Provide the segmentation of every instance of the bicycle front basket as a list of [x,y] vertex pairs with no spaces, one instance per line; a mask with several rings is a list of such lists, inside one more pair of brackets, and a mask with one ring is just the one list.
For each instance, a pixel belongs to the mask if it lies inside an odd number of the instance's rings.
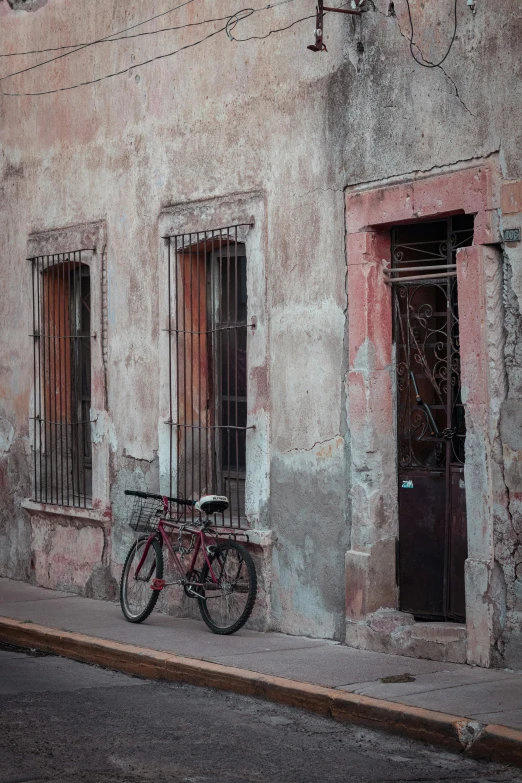
[[133,499],[133,504],[129,520],[129,525],[135,532],[146,533],[152,533],[157,527],[157,525],[163,514],[163,503],[157,499],[135,496]]

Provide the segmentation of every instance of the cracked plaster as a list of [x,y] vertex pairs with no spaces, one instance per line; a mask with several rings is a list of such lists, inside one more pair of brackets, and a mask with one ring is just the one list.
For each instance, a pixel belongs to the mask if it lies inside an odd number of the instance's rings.
[[398,19],[393,2],[388,7],[388,13],[384,13],[380,11],[376,3],[372,2],[369,3],[375,12],[380,13],[383,17],[391,18],[395,20],[400,34],[415,51],[418,59],[425,63],[424,67],[431,68],[435,68],[440,70],[452,85],[455,91],[455,96],[464,109],[472,116],[475,116],[464,102],[459,93],[459,89],[454,79],[450,76],[445,68],[443,68],[441,63],[437,64],[424,57],[420,48],[417,43],[413,41],[411,37],[405,34]]
[[15,434],[15,430],[12,424],[5,419],[0,419],[0,458],[5,456],[10,451]]
[[[372,345],[349,345],[346,326],[353,314],[354,294],[347,274],[342,191],[346,188],[412,181],[453,168],[454,172],[500,158],[505,178],[522,176],[517,137],[517,113],[509,109],[521,83],[513,69],[519,41],[511,8],[500,2],[487,9],[479,2],[476,16],[459,6],[459,35],[442,70],[419,67],[410,56],[405,5],[397,3],[393,19],[387,2],[367,0],[368,11],[358,21],[328,16],[328,55],[313,55],[306,50],[308,35],[304,25],[245,47],[228,46],[226,58],[206,48],[209,67],[199,70],[198,49],[178,58],[140,68],[140,81],[122,77],[53,98],[24,102],[24,123],[40,132],[20,135],[19,104],[3,100],[1,142],[7,163],[2,170],[5,297],[1,301],[13,330],[7,334],[1,365],[13,368],[13,379],[5,384],[6,416],[14,428],[1,506],[2,520],[0,558],[2,573],[29,574],[28,515],[19,502],[30,493],[31,465],[27,444],[31,368],[25,360],[31,317],[26,295],[31,285],[24,263],[27,233],[59,226],[74,226],[106,216],[109,238],[100,278],[104,293],[101,304],[102,366],[92,424],[96,447],[106,445],[114,518],[110,539],[103,541],[102,558],[110,558],[115,579],[127,545],[122,494],[125,487],[157,489],[165,432],[160,389],[163,285],[158,251],[158,216],[176,203],[190,217],[204,213],[221,221],[224,203],[238,204],[238,194],[256,195],[258,245],[249,247],[258,304],[267,310],[256,331],[262,339],[252,345],[257,371],[265,360],[260,354],[267,347],[271,365],[249,379],[256,385],[256,423],[261,445],[251,452],[258,474],[251,488],[251,506],[274,533],[274,572],[271,578],[274,627],[343,639],[345,553],[351,546],[351,506],[374,517],[355,534],[356,545],[382,547],[381,531],[392,511],[394,486],[387,485],[384,502],[376,502],[376,475],[388,469],[390,430],[361,429],[356,402],[385,411],[389,365]],[[77,40],[94,22],[86,3],[65,17],[62,3],[49,3],[39,15],[11,13],[4,3],[1,22],[14,50],[55,45],[57,28],[67,40]],[[509,659],[522,658],[516,627],[521,590],[514,540],[510,532],[496,552],[506,575],[507,615],[501,613],[502,579],[497,579],[496,618]],[[522,291],[519,256],[509,248],[512,291],[507,290],[506,343],[510,400],[522,397],[519,303]],[[426,58],[445,50],[452,30],[440,3],[415,7],[415,40]],[[506,461],[506,483],[517,482],[518,449],[492,435],[496,472],[499,449]],[[99,3],[95,29],[112,30],[115,18],[126,18],[128,2]],[[56,63],[53,79],[83,81],[86,65],[80,56]],[[515,531],[519,529],[520,499],[512,487],[508,503]],[[95,68],[108,68],[104,46],[91,50]],[[10,0],[10,6],[28,9],[43,5],[39,0]],[[247,22],[262,36],[267,16],[260,15]],[[354,374],[345,374],[349,349],[358,354]],[[123,47],[116,56],[127,69],[130,52]],[[82,589],[100,589],[99,574],[89,586],[81,574]],[[292,23],[292,3],[277,14]],[[361,475],[351,482],[348,468],[353,461]],[[506,523],[500,503],[495,504],[499,527]],[[38,85],[40,70],[23,78]],[[350,390],[361,392],[360,399],[348,399]],[[191,31],[184,31],[182,44],[190,43]],[[380,371],[371,378],[370,363]]]

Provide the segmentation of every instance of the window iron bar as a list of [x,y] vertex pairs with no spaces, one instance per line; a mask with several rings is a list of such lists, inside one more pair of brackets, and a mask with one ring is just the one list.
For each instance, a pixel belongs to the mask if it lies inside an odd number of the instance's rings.
[[443,248],[446,244],[446,239],[438,238],[423,242],[407,243],[397,243],[394,247],[394,252],[402,251],[404,250],[437,255],[443,258],[447,258],[447,254],[446,250],[441,250],[441,245]]
[[447,272],[439,274],[416,275],[399,278],[385,278],[384,282],[387,284],[401,284],[407,282],[419,281],[426,280],[435,280],[439,279],[443,280],[447,278],[456,277],[458,272],[454,272]]
[[229,230],[237,228],[252,228],[255,224],[254,220],[250,220],[252,221],[239,223],[229,228],[219,229],[210,229],[205,231],[180,234],[163,235],[161,239],[168,240],[186,240],[185,246],[181,241],[177,246],[177,250],[180,251],[192,246],[189,237],[196,236],[201,238],[199,241],[209,240],[215,242],[222,239],[232,240],[234,238],[227,233]]
[[72,426],[78,424],[89,424],[91,419],[77,419],[73,422],[64,422],[57,419],[56,421],[51,419],[44,419],[37,416],[30,416],[29,421],[35,419],[44,423],[49,424],[55,426]]
[[[420,250],[422,253],[424,247],[432,245],[446,245],[448,240],[446,236],[440,236],[438,237],[420,241],[404,242],[395,242],[394,249],[396,250],[405,248],[406,249]],[[462,236],[469,240],[469,239],[473,237],[473,230],[467,229],[460,229],[456,230],[452,230],[450,238],[453,239]],[[454,249],[454,245],[452,241],[450,247]]]
[[200,331],[194,331],[178,329],[165,328],[161,331],[167,332],[172,334],[178,332],[182,334],[198,336],[206,335],[210,335],[216,332],[221,331],[231,330],[245,327],[245,322],[239,322],[226,326],[219,326],[214,328],[210,330]]
[[[97,333],[90,334],[63,335],[53,334],[53,340],[74,339],[79,340],[88,338],[93,339],[97,339]],[[28,336],[38,340],[42,335],[37,332],[35,333],[29,333]]]
[[[394,249],[405,247],[415,249],[427,245],[442,244],[446,244],[448,240],[448,237],[445,225],[444,236],[433,237],[428,239],[422,240],[407,241],[407,242],[395,240]],[[462,229],[452,229],[450,232],[450,237],[461,235],[463,234],[470,237],[473,237],[473,229],[464,228]],[[445,218],[441,221],[430,221],[430,225],[437,223],[441,225],[445,224]],[[403,227],[403,233],[405,228]]]
[[[247,425],[246,384],[246,349],[248,328],[246,306],[246,258],[244,244],[240,239],[238,231],[241,227],[251,227],[251,222],[225,228],[163,237],[167,240],[168,288],[168,328],[164,329],[169,338],[169,410],[170,486],[172,495],[174,482],[178,496],[194,497],[210,492],[226,494],[230,501],[226,524],[235,529],[245,527],[244,498],[246,431],[256,427]],[[221,524],[225,525],[225,515],[221,516]]]
[[256,430],[256,425],[243,426],[227,425],[207,425],[185,424],[177,422],[171,421],[166,420],[165,423],[175,427],[186,428],[203,429],[201,430],[210,429],[226,429],[243,431],[248,430]]
[[49,268],[49,266],[59,266],[72,260],[71,257],[80,252],[84,253],[89,252],[96,253],[96,248],[84,248],[80,251],[70,251],[69,253],[61,254],[55,254],[43,255],[27,257],[25,261],[31,262],[35,262],[42,261],[51,257],[63,257],[58,261],[54,262],[46,267],[44,268]]
[[96,337],[90,331],[90,287],[89,268],[81,255],[96,249],[88,249],[30,257],[32,270],[33,342],[34,403],[33,414],[34,458],[33,462],[34,484],[34,500],[41,502],[67,506],[87,506],[90,502],[92,465],[90,435],[90,419],[84,414],[90,407],[90,340]]
[[393,267],[385,267],[382,271],[386,274],[398,273],[402,271],[408,271],[406,272],[417,271],[446,270],[450,270],[451,271],[456,270],[456,264],[450,264],[446,265],[436,265],[413,267],[409,267],[403,268],[399,266]]

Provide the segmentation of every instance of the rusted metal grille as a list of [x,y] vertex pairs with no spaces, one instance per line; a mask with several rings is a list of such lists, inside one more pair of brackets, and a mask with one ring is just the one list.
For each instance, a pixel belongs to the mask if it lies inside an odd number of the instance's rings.
[[385,275],[393,290],[396,357],[397,429],[399,496],[399,581],[401,609],[429,619],[462,620],[464,616],[464,562],[467,556],[466,518],[463,468],[465,456],[465,416],[461,396],[459,318],[457,288],[456,249],[472,244],[473,216],[460,215],[448,219],[395,227],[392,233],[392,265]]
[[35,501],[67,506],[86,507],[92,504],[92,462],[90,424],[91,384],[90,360],[91,354],[90,281],[89,266],[82,261],[82,255],[89,251],[78,250],[63,254],[47,255],[31,258],[32,272],[34,401],[34,415],[32,419],[34,446],[34,497]]
[[[169,415],[170,437],[170,495],[191,499],[210,493],[225,494],[230,500],[229,510],[221,516],[220,524],[235,528],[246,527],[245,510],[246,438],[247,424],[247,290],[245,245],[241,240],[241,224],[216,230],[165,237],[168,248]],[[189,509],[186,514],[194,514],[194,509]]]

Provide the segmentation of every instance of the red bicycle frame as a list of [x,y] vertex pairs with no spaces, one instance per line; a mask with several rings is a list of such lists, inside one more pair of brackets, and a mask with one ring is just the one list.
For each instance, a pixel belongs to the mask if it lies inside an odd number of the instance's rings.
[[[165,519],[160,519],[157,530],[149,536],[144,550],[135,572],[135,578],[138,575],[144,563],[153,540],[159,531],[161,537],[174,561],[181,576],[185,578],[187,574],[193,571],[200,551],[202,551],[209,569],[209,574],[213,582],[217,584],[218,580],[212,568],[211,562],[207,550],[207,541],[204,528],[184,528],[184,532],[191,536],[196,536],[197,540],[195,544],[193,554],[189,568],[185,571],[181,562],[170,541],[170,536],[165,527],[171,528],[173,530],[179,527],[178,523],[173,523]],[[161,579],[154,580],[150,588],[161,590],[165,585],[165,581]],[[196,586],[204,587],[204,583],[191,581],[190,584]],[[168,510],[168,502],[165,498],[163,501],[165,514]]]

